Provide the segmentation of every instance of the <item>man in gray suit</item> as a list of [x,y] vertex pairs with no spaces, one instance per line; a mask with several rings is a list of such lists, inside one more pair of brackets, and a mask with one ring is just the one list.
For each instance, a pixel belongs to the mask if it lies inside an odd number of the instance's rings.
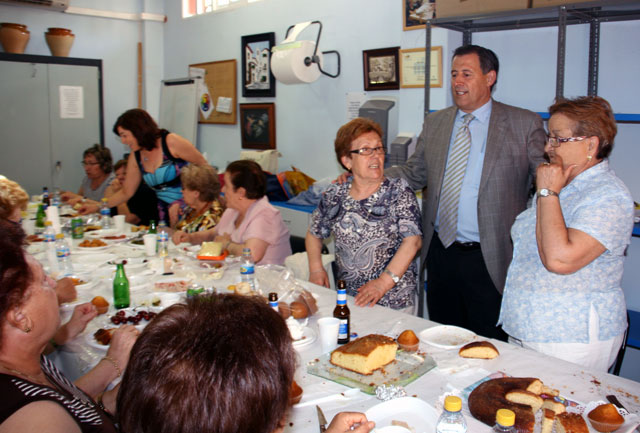
[[507,335],[496,325],[508,266],[512,256],[510,229],[517,215],[526,208],[535,168],[543,161],[545,135],[541,118],[533,112],[493,101],[491,92],[497,80],[499,61],[492,51],[479,46],[469,45],[456,48],[452,62],[451,83],[454,106],[427,115],[415,152],[405,165],[387,169],[385,175],[405,178],[415,190],[426,188],[423,197],[423,242],[421,258],[427,269],[427,303],[430,319],[442,323],[464,327],[484,336],[506,340]]

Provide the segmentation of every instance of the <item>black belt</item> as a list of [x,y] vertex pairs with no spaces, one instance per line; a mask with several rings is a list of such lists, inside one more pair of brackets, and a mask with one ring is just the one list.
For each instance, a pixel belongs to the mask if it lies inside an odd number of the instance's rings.
[[455,241],[451,246],[458,248],[460,250],[464,251],[468,251],[480,249],[480,243],[478,242],[463,242]]

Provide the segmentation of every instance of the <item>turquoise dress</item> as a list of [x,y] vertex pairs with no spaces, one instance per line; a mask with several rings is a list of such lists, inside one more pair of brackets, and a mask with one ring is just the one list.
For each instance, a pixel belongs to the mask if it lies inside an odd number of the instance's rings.
[[143,180],[149,187],[155,191],[158,201],[158,211],[160,220],[164,220],[168,222],[168,208],[175,203],[179,203],[181,207],[185,207],[182,194],[182,187],[180,179],[180,169],[189,163],[173,156],[170,152],[167,145],[166,140],[169,131],[162,129],[161,136],[163,159],[162,164],[153,172],[149,172],[145,171],[141,161],[140,150],[136,151],[135,155]]

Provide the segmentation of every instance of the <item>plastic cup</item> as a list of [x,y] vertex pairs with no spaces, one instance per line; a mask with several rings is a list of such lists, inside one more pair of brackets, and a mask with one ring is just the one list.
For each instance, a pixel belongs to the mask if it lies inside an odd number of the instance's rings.
[[332,317],[324,317],[317,320],[320,338],[321,343],[322,353],[326,353],[334,350],[337,346],[338,335],[340,322],[339,319]]
[[30,218],[26,218],[22,220],[22,225],[23,229],[27,235],[31,235],[35,234],[35,220]]
[[156,256],[157,234],[147,234],[143,236],[143,238],[146,255],[149,256]]
[[125,215],[117,215],[113,217],[112,217],[116,231],[119,233],[124,233],[125,231]]

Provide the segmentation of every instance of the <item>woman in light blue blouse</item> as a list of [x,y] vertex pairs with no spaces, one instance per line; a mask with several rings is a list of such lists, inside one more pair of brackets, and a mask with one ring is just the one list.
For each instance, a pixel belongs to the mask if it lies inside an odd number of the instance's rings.
[[560,100],[549,108],[550,115],[545,151],[549,161],[538,166],[536,180],[537,196],[531,207],[518,216],[511,230],[514,247],[514,256],[508,272],[499,321],[514,343],[603,372],[614,362],[626,329],[626,306],[621,284],[625,248],[629,245],[633,224],[633,200],[627,188],[609,167],[608,157],[612,149],[617,129],[611,106],[601,97],[581,97],[571,100]]

